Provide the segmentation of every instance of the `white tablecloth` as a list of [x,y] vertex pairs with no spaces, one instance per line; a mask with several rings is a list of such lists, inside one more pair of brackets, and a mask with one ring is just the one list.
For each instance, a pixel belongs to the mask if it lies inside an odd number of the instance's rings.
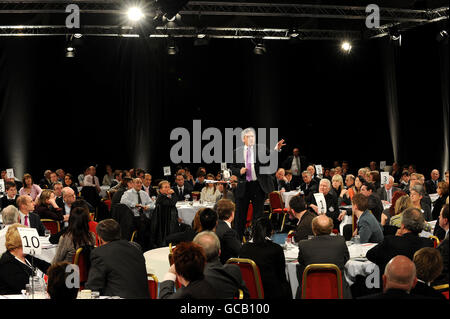
[[214,207],[214,203],[202,203],[201,205],[199,201],[190,202],[194,205],[191,206],[188,202],[179,202],[175,205],[178,211],[178,215],[180,219],[181,218],[185,224],[192,225],[192,222],[195,216],[195,215],[199,209],[205,207],[212,208]]
[[158,281],[162,281],[165,275],[170,267],[169,258],[168,260],[169,252],[169,247],[164,247],[151,250],[144,253],[144,256],[146,264],[147,273],[157,275]]
[[47,237],[41,237],[42,236],[39,237],[42,248],[41,254],[40,255],[36,255],[36,257],[49,263],[51,263],[53,259],[56,254],[58,245],[54,245],[50,243]]

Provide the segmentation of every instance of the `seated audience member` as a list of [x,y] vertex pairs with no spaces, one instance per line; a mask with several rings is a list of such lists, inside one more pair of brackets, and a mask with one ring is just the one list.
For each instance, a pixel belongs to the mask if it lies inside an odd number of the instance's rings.
[[111,191],[116,191],[119,187],[123,177],[125,177],[123,173],[124,172],[120,170],[116,170],[114,173],[114,177],[111,182],[110,192]]
[[259,268],[260,272],[265,299],[292,299],[291,289],[286,277],[285,264],[285,259],[282,247],[274,242],[270,239],[273,233],[272,225],[270,220],[264,216],[257,219],[252,228],[251,240],[243,245],[238,258],[247,258],[253,260]]
[[425,189],[428,194],[433,194],[437,192],[438,184],[440,181],[440,174],[438,170],[437,169],[433,169],[435,170],[432,170],[430,176],[430,180],[426,181],[424,184]]
[[[228,185],[220,183],[218,183],[217,186],[217,190],[218,190],[220,195],[217,197],[216,202],[217,202],[222,199],[228,199],[235,203],[235,199],[234,195],[232,191],[228,189]],[[226,192],[226,198],[224,197],[225,195],[225,190]]]
[[57,174],[58,180],[58,181],[63,182],[64,180],[65,173],[63,169],[59,168],[61,169],[58,169],[54,172]]
[[408,195],[403,195],[396,200],[395,205],[390,207],[394,207],[394,214],[390,219],[389,225],[394,226],[400,228],[401,226],[402,218],[402,214],[406,209],[414,207],[413,206],[412,201]]
[[[326,179],[321,179],[319,186],[319,193],[323,194],[325,198],[327,211],[326,210],[326,215],[331,218],[332,218],[334,226],[338,228],[340,222],[338,218],[340,214],[337,197],[334,193],[330,192],[331,188],[331,182]],[[316,214],[319,214],[319,209],[317,205],[315,197],[313,196],[311,203],[309,206],[313,209]]]
[[19,210],[20,219],[20,223],[31,228],[35,228],[40,236],[44,236],[46,228],[42,223],[38,214],[33,213],[35,206],[33,201],[30,196],[26,195],[18,196],[17,203]]
[[[398,199],[403,196],[408,194],[402,191],[397,191],[393,194],[391,206],[383,211],[381,218],[381,224],[382,226],[389,225],[392,217],[396,215],[395,207]],[[400,216],[399,221],[397,228],[401,226],[400,225],[401,218]],[[410,206],[412,206],[412,204],[410,201]],[[397,213],[401,213],[401,210],[400,212]]]
[[410,175],[408,171],[406,170],[407,171],[403,171],[401,176],[399,184],[399,188],[404,191],[409,190],[410,182]]
[[425,195],[424,190],[424,188],[420,185],[416,185],[410,189],[410,196],[413,206],[414,207],[421,211],[426,221],[431,221],[432,218],[431,213],[431,209],[428,205],[424,205],[421,201],[424,195]]
[[437,248],[441,254],[443,261],[443,270],[441,275],[435,281],[434,285],[444,284],[445,283],[449,284],[449,270],[448,266],[449,262],[449,205],[447,202],[443,207],[440,213],[438,222],[440,227],[444,231],[445,235],[444,239]]
[[372,213],[379,222],[381,222],[381,216],[384,209],[381,201],[376,192],[376,189],[373,183],[371,183],[365,182],[361,187],[361,193],[366,196],[368,197],[368,209],[372,211]]
[[99,194],[101,190],[98,177],[94,175],[96,174],[96,169],[94,166],[90,166],[89,168],[88,175],[84,177],[83,183],[83,187],[81,190],[81,196],[94,207],[98,207],[101,202],[101,198],[100,198]]
[[378,196],[382,201],[386,201],[387,202],[392,203],[392,199],[395,192],[400,191],[400,189],[396,187],[392,186],[394,185],[394,178],[393,176],[389,176],[389,180],[388,184],[385,184],[384,187],[379,188],[377,192]]
[[[160,285],[160,290],[159,299],[216,299],[216,291],[206,279],[205,280],[204,272],[206,261],[206,256],[203,248],[197,244],[191,242],[187,243],[185,242],[177,245],[173,251],[173,263]],[[175,282],[177,279],[181,283],[182,287],[175,292]]]
[[341,193],[338,199],[338,204],[341,205],[351,205],[351,200],[353,197],[357,192],[355,185],[355,179],[354,175],[350,174],[347,174],[345,178],[345,182],[346,186],[345,187]]
[[419,234],[423,229],[425,222],[421,212],[415,208],[407,208],[402,214],[402,222],[400,227],[395,236],[389,235],[384,237],[383,241],[368,251],[366,255],[367,259],[378,265],[380,269],[384,269],[385,265],[394,257],[398,255],[402,255],[412,259],[415,252],[424,247],[433,247],[433,241],[427,238],[419,237]]
[[204,249],[206,257],[206,263],[204,271],[205,279],[216,291],[216,297],[219,299],[233,299],[239,295],[238,290],[240,289],[244,292],[244,297],[248,298],[249,294],[244,281],[243,282],[241,271],[237,265],[227,264],[223,265],[220,261],[221,249],[220,240],[214,232],[208,231],[204,231],[195,236],[193,242]]
[[60,237],[57,250],[52,262],[53,263],[64,261],[72,262],[77,249],[81,247],[89,246],[92,248],[95,244],[96,239],[94,234],[89,231],[89,214],[87,210],[80,207],[72,209],[69,220],[69,225],[64,234]]
[[235,216],[235,205],[231,200],[223,199],[218,201],[216,207],[216,211],[219,219],[216,227],[215,231],[220,241],[221,251],[221,255],[220,260],[224,265],[228,259],[234,257],[238,257],[241,246],[241,241],[240,241],[237,233],[231,226]]
[[157,197],[157,192],[151,185],[152,179],[152,175],[148,173],[145,173],[143,183],[142,190],[146,192],[149,196],[150,198],[155,197]]
[[[344,267],[349,258],[349,252],[345,240],[342,236],[331,236],[333,225],[333,220],[325,215],[319,215],[312,220],[312,229],[315,236],[309,240],[303,240],[298,243],[299,249],[298,260],[299,264],[298,271],[298,278],[302,278],[303,272],[306,267],[311,264],[326,263],[335,264],[341,271],[343,279],[343,296],[346,300],[351,298],[351,292],[346,280],[344,278]],[[300,284],[297,293],[297,298],[300,298],[301,286]]]
[[290,199],[289,204],[292,213],[298,221],[294,236],[294,241],[298,242],[301,240],[308,239],[308,236],[313,236],[312,227],[312,221],[317,215],[316,213],[308,209],[308,208],[302,196],[295,196]]
[[44,177],[39,181],[39,185],[41,189],[46,189],[51,188],[50,174],[53,172],[50,170],[45,170],[44,175]]
[[53,189],[53,185],[57,182],[59,181],[58,176],[56,173],[57,172],[51,172],[50,175],[50,184],[48,188],[51,189]]
[[362,299],[423,299],[427,297],[415,295],[410,293],[416,284],[417,282],[415,265],[409,258],[402,255],[394,257],[387,263],[382,279],[383,283],[383,292],[378,294],[371,295],[360,298]]
[[[432,220],[438,220],[439,218],[440,212],[445,204],[446,200],[448,199],[449,189],[449,185],[445,182],[439,182],[438,184],[437,193],[439,196],[435,201],[433,204],[432,216]],[[445,236],[445,233],[439,225],[439,223],[438,222],[435,226],[434,231],[434,235],[438,237],[441,240],[443,240]]]
[[114,178],[114,174],[111,165],[109,165],[109,164],[105,166],[106,173],[103,178],[102,183],[102,185],[109,186],[111,186],[112,181]]
[[390,175],[393,176],[394,180],[395,183],[399,183],[401,178],[402,172],[400,167],[398,163],[396,162],[395,161],[392,165],[390,172]]
[[175,184],[173,188],[174,192],[174,196],[177,200],[178,201],[192,200],[192,192],[193,188],[190,184],[190,183],[186,182],[184,176],[181,174],[176,174]]
[[121,184],[119,184],[120,186],[114,193],[112,197],[111,202],[112,205],[117,204],[119,204],[124,193],[129,190],[133,189],[133,181],[132,179],[128,177],[124,177],[122,180]]
[[[76,197],[75,193],[71,187],[64,187],[62,191],[62,200],[55,200],[58,205],[62,210],[63,217],[64,216],[68,216],[70,215],[71,205],[75,202],[76,198]],[[65,217],[65,225],[62,225],[66,227],[67,227],[67,223],[68,217]]]
[[422,186],[423,191],[422,192],[422,197],[420,205],[426,212],[431,211],[432,202],[430,197],[426,191],[425,186],[425,178],[423,174],[421,174],[416,173],[411,175],[415,175],[416,179],[414,183],[411,183],[409,189],[407,193],[410,195],[410,191],[413,187],[417,185]]
[[99,194],[101,190],[100,188],[100,184],[97,176],[95,176],[96,172],[96,170],[94,166],[90,166],[88,169],[88,173],[85,177],[84,175],[83,183],[83,187],[94,187],[97,191]]
[[290,191],[291,189],[290,181],[288,179],[285,175],[285,169],[283,168],[279,168],[275,174],[274,185],[275,190],[280,191]]
[[28,174],[24,174],[23,179],[23,185],[22,187],[19,191],[19,195],[29,195],[32,199],[34,202],[38,196],[39,197],[42,191],[42,190],[39,186],[39,185],[33,183],[32,175]]
[[[216,186],[217,184],[210,183],[206,183],[206,185],[201,191],[200,196],[200,200],[204,200],[203,201],[215,203],[220,195],[220,193]],[[214,180],[214,176],[212,174],[208,174],[206,180],[212,181]]]
[[154,209],[155,203],[149,196],[146,192],[142,190],[142,180],[139,178],[135,178],[133,181],[133,188],[124,192],[124,193],[120,201],[120,203],[128,206],[133,212],[135,217],[139,217],[141,213],[145,214],[148,217],[150,217],[150,210]]
[[300,189],[304,194],[305,200],[308,204],[310,204],[314,193],[318,192],[319,184],[312,176],[310,171],[304,171],[302,174],[303,183],[301,184]]
[[65,187],[69,187],[73,190],[75,195],[79,194],[78,189],[74,181],[74,177],[69,173],[67,173],[64,177],[63,188]]
[[52,300],[64,302],[67,301],[71,301],[77,299],[78,288],[66,285],[67,280],[70,280],[69,275],[72,273],[66,268],[72,264],[64,261],[53,264],[48,268],[47,273],[48,279],[47,288],[47,292],[49,296]]
[[39,196],[37,205],[35,209],[35,213],[38,214],[41,219],[51,219],[57,221],[66,221],[69,219],[63,215],[63,209],[58,206],[56,202],[54,191],[46,189],[42,191],[40,198]]
[[360,244],[369,243],[380,243],[383,239],[383,229],[380,223],[368,209],[368,199],[365,195],[361,194],[356,194],[352,200],[352,212],[356,215],[357,219],[357,232],[360,237]]
[[146,267],[144,257],[142,253],[136,246],[125,240],[120,240],[120,226],[114,219],[105,219],[98,223],[97,230],[100,246],[91,251],[91,263],[86,288],[95,291],[99,291],[102,296],[117,296],[128,299],[143,298],[149,298],[149,294]]
[[335,174],[332,179],[332,187],[331,191],[334,192],[337,198],[340,198],[341,195],[343,195],[342,192],[344,189],[344,185],[342,176],[338,174]]
[[17,208],[17,204],[16,202],[18,197],[17,193],[17,189],[15,183],[8,182],[6,183],[5,184],[5,188],[6,192],[4,196],[0,198],[0,209],[2,209],[10,205],[16,206]]
[[411,294],[419,295],[428,297],[433,298],[442,299],[446,300],[443,294],[431,287],[430,288],[430,283],[434,281],[442,272],[443,268],[443,263],[441,255],[437,249],[428,247],[426,248],[422,248],[415,253],[413,257],[413,261],[416,267],[416,271],[417,283],[413,289],[411,290]]
[[197,175],[197,178],[194,185],[193,190],[193,191],[197,192],[201,192],[202,190],[206,185],[205,181],[206,175],[206,173],[202,171]]
[[62,199],[62,194],[63,184],[62,182],[58,182],[53,185],[53,190],[55,197],[55,201],[59,200],[60,202]]
[[310,174],[311,178],[315,180],[317,184],[317,189],[320,182],[321,178],[318,176],[317,175],[315,170],[315,166],[313,165],[309,165],[307,168],[307,170]]
[[10,205],[5,208],[1,211],[2,216],[2,220],[4,227],[4,228],[0,230],[0,256],[6,251],[5,242],[6,233],[10,225],[14,224],[19,222],[19,213],[18,209],[14,206]]
[[373,184],[375,189],[374,192],[375,192],[380,188],[381,184],[381,178],[380,174],[377,170],[373,170],[369,172],[368,179],[367,181]]
[[[6,235],[5,246],[7,251],[0,257],[0,295],[20,295],[22,291],[29,282],[29,278],[33,273],[32,264],[44,273],[46,273],[50,265],[46,262],[36,257],[32,257],[23,253],[22,241],[17,227],[25,227],[17,223],[9,226]],[[31,197],[24,195],[30,198],[31,202]]]

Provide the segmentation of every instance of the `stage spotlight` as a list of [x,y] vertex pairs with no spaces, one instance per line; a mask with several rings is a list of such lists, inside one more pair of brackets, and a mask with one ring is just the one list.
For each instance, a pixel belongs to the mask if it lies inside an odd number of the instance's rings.
[[170,37],[169,42],[167,48],[167,54],[172,56],[177,54],[179,51],[178,47],[176,45],[175,41],[171,38]]
[[260,42],[256,44],[253,50],[254,54],[257,55],[264,55],[266,52],[266,48],[264,44],[265,43]]
[[445,30],[440,31],[437,35],[436,38],[436,39],[438,42],[442,42],[447,40],[448,38],[448,32]]
[[71,58],[75,57],[75,49],[72,45],[68,45],[66,48],[66,56],[67,58]]
[[136,7],[132,7],[130,8],[129,8],[127,13],[129,20],[133,21],[134,22],[140,21],[144,16],[144,14],[140,8]]
[[352,48],[351,44],[349,43],[351,42],[346,41],[342,42],[341,47],[341,49],[346,53],[350,53],[350,52]]
[[291,28],[288,33],[288,35],[290,38],[294,38],[295,39],[299,37],[299,33],[295,28]]
[[80,33],[75,33],[74,36],[75,38],[80,39],[82,36],[82,34]]

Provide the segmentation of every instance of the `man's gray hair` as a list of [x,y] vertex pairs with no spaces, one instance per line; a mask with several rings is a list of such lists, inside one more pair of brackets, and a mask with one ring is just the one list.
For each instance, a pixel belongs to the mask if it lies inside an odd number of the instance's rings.
[[307,175],[311,177],[313,175],[308,171],[306,170],[302,172],[302,175],[305,175],[303,174]]
[[248,128],[244,129],[241,133],[241,140],[244,141],[244,138],[247,134],[252,133],[256,136],[256,131],[252,128]]
[[326,178],[324,178],[320,180],[320,183],[325,182],[327,184],[328,188],[331,188],[331,182]]
[[198,234],[197,234],[193,240],[194,243],[200,245],[204,250],[206,255],[207,261],[208,262],[209,262],[219,257],[220,247],[220,241],[218,237],[214,232],[210,231],[204,231]]
[[389,184],[392,183],[394,183],[395,180],[393,176],[389,175],[388,180],[389,180]]
[[407,209],[403,211],[402,216],[402,222],[401,222],[406,229],[417,235],[423,230],[425,221],[421,211],[418,209],[413,207]]
[[2,210],[2,216],[3,224],[5,225],[9,225],[20,222],[19,221],[19,212],[17,208],[13,205],[10,205],[8,206]]

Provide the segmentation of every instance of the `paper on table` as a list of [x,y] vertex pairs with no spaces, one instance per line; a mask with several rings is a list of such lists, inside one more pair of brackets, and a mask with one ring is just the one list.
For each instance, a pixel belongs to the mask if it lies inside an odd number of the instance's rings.
[[364,244],[354,244],[348,247],[350,258],[357,258],[366,257],[366,253],[372,248],[378,244],[375,243],[368,243]]
[[285,259],[290,260],[296,260],[298,257],[298,253],[299,251],[298,246],[297,246],[290,244],[287,246],[287,250],[284,250]]

